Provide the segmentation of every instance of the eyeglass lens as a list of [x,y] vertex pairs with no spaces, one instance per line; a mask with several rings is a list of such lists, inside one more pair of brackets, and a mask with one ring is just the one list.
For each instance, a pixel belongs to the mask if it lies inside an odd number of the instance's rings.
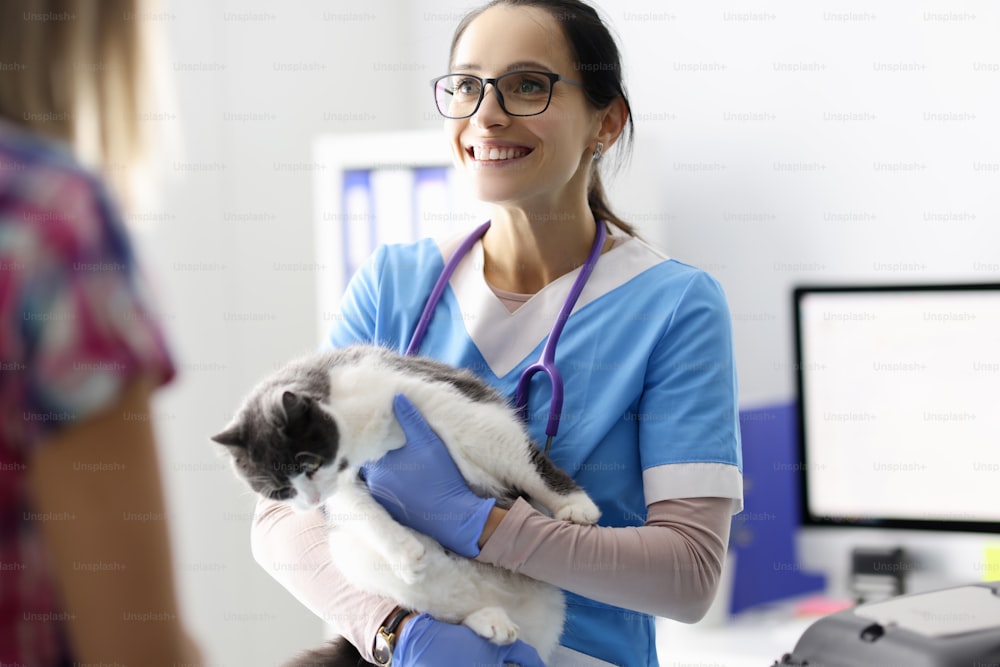
[[[497,77],[495,85],[499,94],[498,99],[503,110],[512,115],[534,115],[543,112],[547,107],[551,98],[552,82],[546,75],[532,72],[513,72]],[[438,109],[442,115],[452,118],[461,118],[470,116],[475,113],[483,95],[483,80],[477,77],[460,74],[443,76],[435,85],[435,96]]]

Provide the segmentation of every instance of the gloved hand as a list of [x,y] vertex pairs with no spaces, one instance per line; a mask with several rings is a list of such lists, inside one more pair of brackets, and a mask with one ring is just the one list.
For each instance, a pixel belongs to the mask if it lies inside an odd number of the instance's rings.
[[546,667],[533,647],[520,640],[504,645],[495,644],[481,637],[465,626],[438,621],[426,614],[419,614],[404,625],[393,653],[392,664],[401,667],[439,667],[443,665],[453,665],[459,667],[487,665],[500,667],[511,664],[521,667]]
[[381,459],[362,465],[362,474],[373,497],[400,523],[432,537],[448,550],[466,557],[476,557],[480,551],[478,543],[488,516],[497,500],[480,498],[470,490],[444,444],[429,426],[415,406],[401,393],[394,398],[394,412],[406,436],[405,446],[389,452]]

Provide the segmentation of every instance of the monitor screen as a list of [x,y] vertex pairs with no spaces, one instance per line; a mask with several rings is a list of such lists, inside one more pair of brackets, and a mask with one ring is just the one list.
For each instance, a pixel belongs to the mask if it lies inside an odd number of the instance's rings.
[[804,524],[810,525],[842,525],[1000,532],[1000,284],[833,287],[799,287],[794,292]]
[[316,136],[313,145],[315,217],[317,328],[318,340],[326,340],[333,321],[340,316],[338,305],[350,278],[380,244],[406,243],[427,237],[442,239],[467,234],[474,226],[489,218],[486,207],[474,199],[472,190],[463,186],[461,173],[452,168],[452,156],[445,135],[438,129],[335,134]]

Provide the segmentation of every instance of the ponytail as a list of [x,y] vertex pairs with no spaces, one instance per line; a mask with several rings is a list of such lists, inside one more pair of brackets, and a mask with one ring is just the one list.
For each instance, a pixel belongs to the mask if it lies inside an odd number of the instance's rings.
[[613,213],[607,201],[600,175],[596,163],[591,178],[588,193],[588,204],[595,219],[605,221],[614,225],[630,236],[637,236],[637,232],[633,226],[625,222]]

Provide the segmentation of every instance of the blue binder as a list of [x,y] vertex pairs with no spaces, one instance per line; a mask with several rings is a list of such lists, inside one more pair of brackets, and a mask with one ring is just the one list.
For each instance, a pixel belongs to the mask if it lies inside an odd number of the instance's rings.
[[734,614],[755,605],[824,590],[825,578],[821,575],[804,572],[800,568],[795,551],[795,534],[800,524],[800,466],[798,446],[797,410],[794,402],[740,412],[744,473],[744,511],[734,517],[729,549],[735,556],[735,568],[730,612]]

